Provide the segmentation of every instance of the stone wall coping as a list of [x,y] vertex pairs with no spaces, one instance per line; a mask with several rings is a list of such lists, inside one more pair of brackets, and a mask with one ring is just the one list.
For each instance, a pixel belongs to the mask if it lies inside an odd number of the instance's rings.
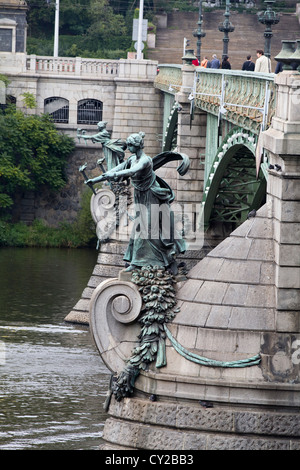
[[[283,391],[295,393],[296,392],[300,392],[300,384],[291,383],[269,382],[262,381],[260,382],[255,381],[251,382],[248,380],[244,381],[230,381],[222,380],[221,383],[218,379],[190,376],[166,374],[160,371],[160,372],[150,370],[145,372],[141,370],[140,377],[143,377],[157,381],[163,381],[180,383],[189,385],[194,384],[223,387],[238,388],[263,389],[261,390]],[[141,389],[138,385],[138,379],[136,383],[136,388]]]

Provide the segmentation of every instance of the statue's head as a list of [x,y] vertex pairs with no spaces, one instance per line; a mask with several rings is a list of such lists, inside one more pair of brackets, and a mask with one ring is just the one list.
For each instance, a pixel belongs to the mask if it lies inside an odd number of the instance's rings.
[[134,146],[142,149],[143,147],[144,149],[144,140],[145,134],[144,132],[140,132],[138,133],[132,134],[128,137],[126,142],[127,146],[133,145]]
[[99,129],[107,127],[106,126],[107,122],[103,121],[101,121],[97,123],[97,126]]

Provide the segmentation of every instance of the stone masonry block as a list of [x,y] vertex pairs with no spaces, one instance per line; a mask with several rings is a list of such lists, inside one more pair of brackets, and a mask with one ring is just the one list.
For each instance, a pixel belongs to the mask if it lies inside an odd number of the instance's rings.
[[233,283],[228,285],[228,288],[224,297],[223,302],[224,305],[229,305],[233,306],[240,305],[242,306],[245,305],[248,290],[248,286],[245,284],[239,284]]
[[220,328],[227,329],[229,321],[231,314],[232,307],[231,306],[219,305],[213,305],[208,316],[205,326],[211,328]]
[[259,281],[260,284],[274,285],[274,280],[275,276],[274,271],[275,273],[275,267],[273,263],[272,262],[266,263],[266,262],[261,264],[260,280]]
[[280,332],[280,331],[285,332],[292,332],[299,333],[300,329],[300,323],[299,312],[297,311],[277,311],[276,314],[276,330]]
[[300,310],[300,290],[298,289],[290,289],[278,288],[277,293],[277,302],[276,306],[278,310]]
[[225,259],[217,275],[216,280],[231,283],[237,282],[242,283],[259,284],[260,280],[261,262],[257,261],[253,261],[247,260],[248,261],[237,260],[233,260]]
[[199,365],[193,362],[187,360],[177,353],[173,347],[167,347],[166,356],[167,354],[167,360],[168,374],[175,375],[193,377],[199,377]]
[[196,180],[180,179],[177,182],[177,189],[179,190],[198,191],[200,192],[201,190],[201,182]]
[[262,285],[252,286],[248,286],[246,299],[245,306],[253,307],[268,308],[275,308],[275,298],[274,287],[266,285],[266,286]]
[[283,244],[292,244],[297,243],[297,240],[300,240],[300,223],[293,223],[283,222],[281,223],[275,219],[274,222],[274,239]]
[[275,261],[277,265],[284,266],[300,266],[300,252],[299,245],[295,244],[296,245],[282,244],[274,243]]
[[197,329],[193,327],[187,326],[181,326],[178,330],[176,339],[181,345],[189,349],[192,349],[196,347],[197,331]]
[[192,302],[196,294],[203,282],[204,281],[198,280],[188,279],[184,284],[182,288],[178,291],[176,295],[177,299],[186,300],[190,302]]
[[285,222],[300,222],[300,200],[298,201],[282,201],[276,198],[274,198],[274,217],[280,221]]
[[206,303],[211,304],[221,304],[224,298],[228,285],[228,284],[223,282],[219,282],[205,281],[202,285],[197,294],[194,300],[196,302]]
[[227,352],[235,353],[236,347],[236,333],[228,330],[222,330],[202,328],[198,328],[198,332],[196,344],[196,348],[203,351],[220,352],[220,354]]
[[178,312],[173,322],[179,325],[204,326],[205,325],[208,317],[211,306],[207,304],[197,304],[190,302],[184,302],[180,307],[180,312]]
[[199,263],[194,266],[189,272],[189,278],[193,279],[197,279],[214,280],[216,279],[224,261],[222,258],[214,258],[207,256]]
[[275,315],[274,310],[270,309],[262,309],[234,307],[232,310],[231,317],[228,326],[231,329],[240,329],[247,330],[266,331],[275,330]]
[[[250,248],[248,252],[247,259],[252,260],[274,261],[274,243],[272,239],[252,239]],[[244,243],[245,245],[246,240],[241,240],[243,246]]]
[[218,246],[211,251],[208,255],[209,258],[214,257],[224,258],[235,259],[243,260],[248,258],[248,254],[251,246],[252,246],[252,239],[244,239],[237,237],[231,236],[222,241]]
[[276,274],[275,283],[277,287],[281,288],[285,288],[300,289],[300,267],[288,267],[276,266]]

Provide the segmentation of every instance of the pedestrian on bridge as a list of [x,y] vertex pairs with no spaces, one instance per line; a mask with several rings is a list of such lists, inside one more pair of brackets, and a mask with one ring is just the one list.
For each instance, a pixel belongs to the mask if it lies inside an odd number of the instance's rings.
[[206,56],[205,56],[201,62],[201,67],[207,68],[208,60]]
[[223,69],[231,69],[231,65],[229,61],[229,58],[226,54],[223,58],[222,64],[221,67]]
[[271,73],[271,63],[270,59],[266,56],[264,55],[264,51],[262,50],[257,50],[257,59],[255,65],[255,72]]
[[219,69],[220,67],[220,63],[219,59],[218,59],[216,54],[213,54],[211,62],[211,64],[210,68]]
[[243,63],[242,68],[243,71],[254,71],[255,67],[255,65],[250,54],[248,55],[247,56],[247,60]]

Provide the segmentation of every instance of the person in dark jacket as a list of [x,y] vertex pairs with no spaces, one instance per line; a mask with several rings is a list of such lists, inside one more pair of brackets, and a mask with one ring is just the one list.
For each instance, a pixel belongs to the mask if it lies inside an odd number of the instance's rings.
[[224,69],[231,69],[231,65],[229,61],[229,58],[226,54],[223,58],[221,68]]
[[277,74],[283,71],[283,63],[279,61],[279,63],[278,61],[275,69],[275,74]]
[[255,64],[252,60],[251,55],[248,55],[247,58],[247,60],[243,63],[242,68],[243,71],[254,71],[255,67]]
[[220,67],[220,62],[216,55],[217,54],[213,54],[211,62],[211,64],[210,68],[219,69]]

